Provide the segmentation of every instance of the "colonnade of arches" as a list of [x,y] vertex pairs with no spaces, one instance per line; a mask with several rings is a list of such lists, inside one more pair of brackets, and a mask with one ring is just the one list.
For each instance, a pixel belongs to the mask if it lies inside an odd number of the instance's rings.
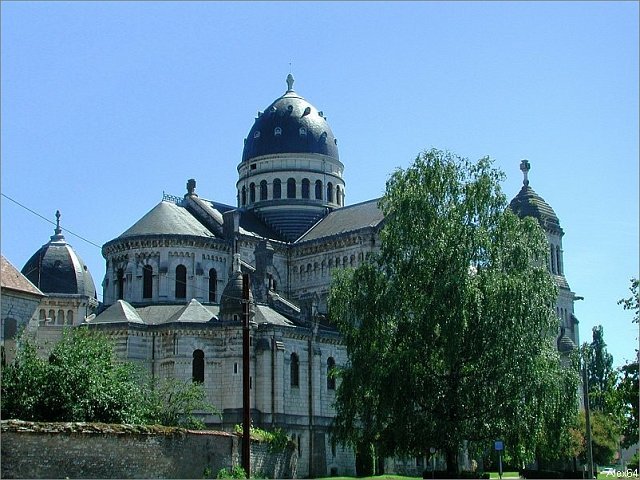
[[[269,186],[267,181],[263,180],[258,184],[251,182],[247,190],[246,186],[241,187],[240,200],[241,206],[256,203],[256,201],[276,200],[284,198],[291,199],[297,198],[297,183],[295,178],[288,178],[284,186],[281,179],[277,178],[273,180],[271,187],[271,198],[269,198]],[[313,199],[331,203],[335,203],[340,206],[344,206],[344,189],[339,185],[335,185],[331,182],[327,182],[326,187],[321,180],[316,180],[313,186]],[[312,187],[311,182],[307,177],[301,180],[300,198],[305,199],[312,199]],[[283,193],[283,186],[285,190]]]

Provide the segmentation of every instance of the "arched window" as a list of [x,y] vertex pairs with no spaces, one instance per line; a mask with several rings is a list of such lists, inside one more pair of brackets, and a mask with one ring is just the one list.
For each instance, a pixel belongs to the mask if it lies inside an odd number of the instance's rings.
[[267,184],[266,180],[262,180],[260,183],[260,200],[262,201],[267,200]]
[[281,180],[277,178],[273,180],[273,199],[280,199],[281,197]]
[[192,381],[195,383],[204,383],[204,352],[199,349],[193,351],[192,372]]
[[336,203],[340,206],[342,206],[342,192],[340,186],[338,186],[340,185],[336,186]]
[[73,325],[74,315],[73,311],[68,309],[66,317],[67,323],[69,325]]
[[5,318],[3,321],[3,334],[5,340],[10,340],[15,338],[17,333],[17,320],[13,318]]
[[556,261],[558,274],[562,275],[563,274],[563,270],[561,260],[561,254],[560,247],[558,246],[556,246]]
[[254,203],[256,198],[256,188],[255,183],[252,182],[249,187],[249,201],[250,203]]
[[52,309],[50,309],[48,313],[48,317],[52,323],[55,323],[55,311]]
[[216,302],[217,279],[217,271],[213,268],[212,267],[209,271],[209,302]]
[[247,197],[246,194],[246,188],[247,187],[243,186],[241,192],[241,206],[245,206],[246,204]]
[[287,181],[287,198],[296,198],[296,180],[293,178],[289,178]]
[[330,390],[335,390],[336,386],[335,378],[334,373],[335,365],[335,361],[332,356],[327,359],[327,389]]
[[299,387],[299,358],[296,353],[292,353],[290,359],[290,378],[292,387]]
[[276,136],[280,136],[282,133],[282,128],[280,127],[276,127],[274,130],[274,135]]
[[176,299],[186,299],[186,267],[183,265],[178,265],[175,270],[175,295]]
[[557,273],[556,266],[556,259],[555,255],[554,246],[550,244],[551,269],[551,272],[555,274]]
[[62,325],[64,324],[64,312],[61,308],[60,310],[59,308],[57,316],[56,321],[57,324]]
[[310,197],[310,183],[309,179],[303,179],[302,182],[302,198],[305,199],[309,199]]
[[118,269],[117,272],[117,299],[123,299],[124,287],[124,270],[122,269]]
[[305,136],[307,135],[307,131],[305,127],[300,127],[299,131],[299,135],[301,136]]
[[327,202],[332,203],[334,202],[333,193],[333,185],[330,181],[328,184],[327,182]]
[[322,186],[322,182],[321,180],[317,180],[315,183],[315,199],[318,200],[322,200],[322,190],[323,190]]
[[40,321],[44,321],[46,318],[46,311],[44,309],[40,309],[39,314],[39,319]]
[[143,289],[142,296],[144,299],[148,299],[152,298],[153,285],[152,281],[153,270],[152,266],[148,265],[143,265]]

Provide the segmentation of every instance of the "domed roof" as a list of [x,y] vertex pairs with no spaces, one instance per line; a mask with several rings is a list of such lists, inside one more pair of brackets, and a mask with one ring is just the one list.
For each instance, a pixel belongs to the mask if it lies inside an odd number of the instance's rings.
[[566,353],[570,352],[575,349],[575,345],[573,341],[566,335],[566,331],[563,326],[561,329],[561,334],[557,341],[557,348],[560,353]]
[[314,153],[326,155],[339,160],[337,142],[322,112],[318,110],[311,104],[293,90],[293,78],[290,73],[287,79],[288,88],[284,95],[275,100],[264,112],[260,112],[245,141],[242,159],[243,162],[263,155],[283,153]]
[[20,272],[26,277],[44,293],[49,294],[73,294],[96,298],[96,290],[94,282],[88,268],[70,245],[66,242],[61,230],[59,221],[61,212],[56,211],[57,223],[55,232],[48,243],[42,246],[26,263]]
[[520,168],[524,174],[524,179],[523,186],[517,195],[511,201],[509,206],[512,211],[522,218],[529,216],[536,218],[540,223],[543,228],[551,232],[562,233],[560,225],[559,219],[551,206],[529,186],[527,175],[530,168],[530,163],[526,160],[522,160]]
[[[243,275],[240,269],[240,264],[239,255],[236,254],[234,260],[234,271],[231,276],[221,295],[220,304],[219,316],[221,320],[228,320],[237,314],[240,319],[243,312],[243,307],[242,303],[243,293]],[[253,300],[253,296],[250,288],[249,290],[249,301],[251,306]]]

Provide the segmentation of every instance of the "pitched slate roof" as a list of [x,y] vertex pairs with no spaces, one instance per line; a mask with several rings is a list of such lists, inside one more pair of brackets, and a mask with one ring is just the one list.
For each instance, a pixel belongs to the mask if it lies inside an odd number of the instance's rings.
[[123,300],[119,300],[109,307],[93,319],[88,322],[94,324],[117,323],[130,323],[145,324],[145,323],[132,306],[127,302]]
[[0,256],[0,283],[1,287],[24,293],[42,297],[46,295],[42,292],[21,273],[3,256]]
[[217,320],[217,317],[208,309],[195,299],[193,299],[185,306],[184,306],[168,319],[167,322],[205,323],[213,320]]
[[379,199],[374,199],[368,201],[340,208],[332,211],[317,223],[297,240],[296,243],[304,242],[358,230],[369,227],[378,227],[384,219],[383,213],[378,206]]
[[189,235],[207,237],[214,237],[216,236],[203,225],[190,213],[183,207],[179,206],[172,202],[163,200],[137,222],[117,238],[121,239],[134,236],[155,235]]

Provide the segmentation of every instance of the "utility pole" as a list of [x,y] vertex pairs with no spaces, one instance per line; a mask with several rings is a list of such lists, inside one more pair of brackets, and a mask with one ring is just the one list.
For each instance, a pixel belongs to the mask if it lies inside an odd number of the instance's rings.
[[250,341],[249,318],[250,314],[249,293],[249,274],[242,274],[243,293],[242,297],[243,303],[243,431],[242,454],[242,464],[248,479],[251,475],[250,464],[250,428],[251,424],[250,411]]
[[594,479],[593,470],[592,435],[590,421],[590,410],[588,390],[588,375],[587,360],[586,355],[587,351],[585,348],[583,351],[583,392],[585,408],[586,439],[587,445],[588,478]]

